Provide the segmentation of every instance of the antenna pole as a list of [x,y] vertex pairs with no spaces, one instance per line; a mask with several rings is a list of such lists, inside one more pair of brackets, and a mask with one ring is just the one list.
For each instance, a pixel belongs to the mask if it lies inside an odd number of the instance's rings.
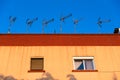
[[27,28],[27,34],[29,31],[29,27],[31,27],[34,22],[38,20],[37,16],[36,18],[35,18],[31,20],[29,18],[26,20]]
[[9,21],[10,23],[8,27],[8,33],[10,33],[10,31],[11,27],[16,20],[16,17],[12,16],[9,16]]
[[99,26],[98,31],[99,35],[101,32],[101,27]]
[[11,22],[10,25],[8,27],[8,34],[10,34]]
[[64,20],[72,16],[72,14],[70,14],[68,15],[60,18],[61,23],[60,21],[60,31],[62,34],[62,22],[64,22]]
[[44,33],[44,27],[46,26],[42,25],[42,33]]
[[56,34],[56,30],[54,28],[54,34]]
[[75,19],[77,20],[72,21],[74,22],[74,33],[76,33],[76,27],[79,21],[80,20]]
[[10,29],[8,29],[8,34],[10,34]]
[[27,26],[27,34],[29,31],[29,26]]
[[100,16],[98,19],[98,22],[97,23],[99,28],[98,29],[98,33],[102,33],[100,31],[102,27],[102,24],[105,23],[111,22],[111,20],[101,20]]
[[47,21],[43,21],[42,24],[42,33],[44,33],[44,30],[45,26],[46,26],[50,23],[54,21],[54,18],[51,19]]
[[76,33],[76,24],[74,24],[74,33]]
[[62,22],[60,22],[60,31],[62,34]]
[[77,20],[73,20],[74,26],[74,31],[76,34],[76,29],[77,25],[82,19],[81,20],[75,19]]

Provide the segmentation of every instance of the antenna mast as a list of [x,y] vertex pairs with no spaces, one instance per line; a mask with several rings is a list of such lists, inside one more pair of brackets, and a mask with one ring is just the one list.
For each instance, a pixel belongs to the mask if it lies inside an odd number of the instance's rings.
[[16,17],[12,16],[9,16],[9,21],[10,23],[8,29],[8,33],[10,33],[10,30],[12,26],[15,22],[16,21]]
[[34,22],[38,20],[37,16],[36,18],[32,19],[32,20],[28,18],[26,21],[27,27],[27,32],[29,32],[29,28],[31,27]]
[[82,18],[80,19],[76,19],[74,20],[73,18],[74,29],[75,34],[76,32],[76,27],[78,23],[82,20]]
[[54,18],[51,19],[47,21],[48,20],[43,20],[42,23],[42,33],[44,33],[44,30],[45,26],[46,26],[50,23],[54,21]]
[[106,20],[101,20],[100,16],[98,19],[97,25],[98,23],[98,31],[100,34],[100,29],[102,28],[102,24],[105,23],[111,22],[111,20],[110,19]]
[[65,20],[66,19],[72,16],[72,14],[70,14],[66,16],[60,18],[61,23],[60,24],[60,32],[62,32],[62,24]]

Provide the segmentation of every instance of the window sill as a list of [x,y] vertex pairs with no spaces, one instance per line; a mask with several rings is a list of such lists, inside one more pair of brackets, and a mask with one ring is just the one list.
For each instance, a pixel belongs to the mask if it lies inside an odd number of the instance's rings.
[[45,70],[30,70],[27,72],[45,72]]
[[98,70],[72,70],[72,72],[98,72]]

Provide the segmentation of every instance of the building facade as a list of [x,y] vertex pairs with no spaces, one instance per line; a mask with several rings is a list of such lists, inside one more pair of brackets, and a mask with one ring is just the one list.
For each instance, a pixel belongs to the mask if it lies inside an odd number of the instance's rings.
[[0,34],[0,72],[1,74],[6,76],[10,75],[14,77],[18,80],[119,80],[120,78],[120,35],[118,34]]

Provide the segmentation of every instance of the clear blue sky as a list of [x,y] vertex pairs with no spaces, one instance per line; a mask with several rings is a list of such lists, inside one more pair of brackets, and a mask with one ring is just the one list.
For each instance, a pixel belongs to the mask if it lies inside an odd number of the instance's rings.
[[76,19],[84,18],[83,19],[83,20],[79,22],[79,23],[76,28],[77,29],[76,32],[77,34],[81,34],[98,33],[98,28],[97,21],[98,17],[100,17],[104,20],[108,19],[112,19],[110,23],[104,23],[100,31],[102,32],[100,33],[113,33],[114,28],[116,27],[120,27],[120,0],[0,0],[0,33],[7,33],[8,31],[9,20],[9,16],[16,16],[17,18],[16,22],[15,22],[11,28],[11,33],[15,34],[18,33],[26,33],[26,19],[29,18],[31,19],[35,17],[38,17],[38,21],[34,22],[30,28],[29,33],[33,33],[37,34],[42,33],[42,20],[44,19],[48,20],[52,18],[56,19],[54,21],[54,22],[49,23],[47,27],[46,26],[44,32],[49,34],[54,33],[54,30],[56,30],[56,33],[60,34],[60,16],[65,16],[71,13],[72,13],[72,17],[69,18],[64,21],[66,22],[62,24],[63,28],[63,29],[62,33],[71,34],[75,33],[74,30],[73,18]]

